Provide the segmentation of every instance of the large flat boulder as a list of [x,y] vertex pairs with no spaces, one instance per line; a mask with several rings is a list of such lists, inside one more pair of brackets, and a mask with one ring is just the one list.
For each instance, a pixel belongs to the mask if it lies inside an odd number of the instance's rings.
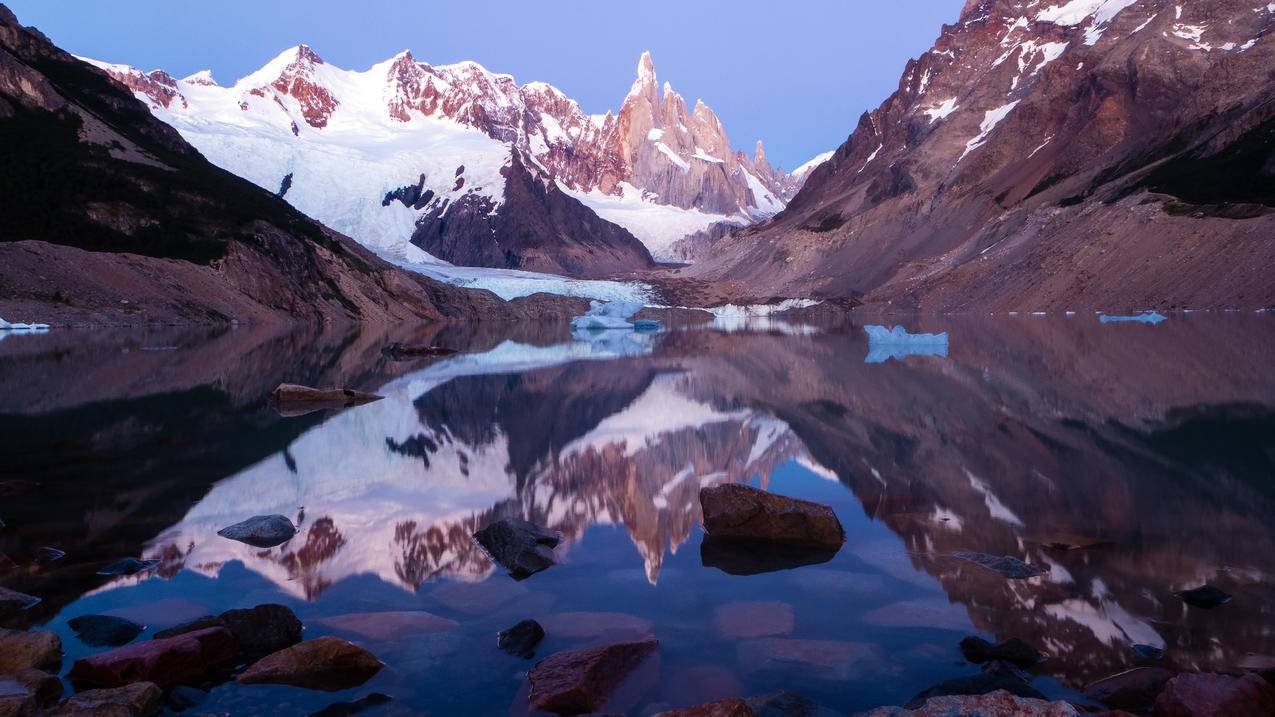
[[700,496],[705,530],[715,539],[733,539],[772,542],[794,545],[838,549],[845,540],[844,530],[832,509],[825,505],[778,495],[746,486],[729,484],[701,489]]
[[58,635],[51,631],[24,631],[0,629],[0,674],[13,673],[28,669],[38,669],[57,665],[62,657],[62,643]]
[[625,677],[658,649],[658,642],[652,636],[642,640],[560,652],[550,656],[533,667],[528,676],[530,685],[529,700],[534,708],[563,715],[578,715],[597,711],[603,707],[612,693]]
[[232,632],[223,627],[214,627],[169,638],[139,642],[110,651],[89,656],[76,661],[69,674],[70,680],[78,686],[118,687],[138,682],[152,682],[165,689],[179,685],[199,685],[221,671],[234,666],[240,654],[239,642]]
[[267,656],[252,665],[235,679],[239,684],[280,684],[325,691],[338,691],[362,685],[379,671],[383,665],[371,652],[355,644],[333,637],[321,637],[316,639],[302,642]]

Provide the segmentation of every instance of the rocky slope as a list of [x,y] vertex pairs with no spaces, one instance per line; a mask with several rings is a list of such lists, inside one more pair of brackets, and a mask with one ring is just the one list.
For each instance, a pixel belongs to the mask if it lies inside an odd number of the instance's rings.
[[508,317],[519,313],[490,293],[455,289],[392,267],[353,242],[306,217],[276,197],[210,164],[170,127],[154,118],[129,92],[92,67],[59,50],[38,31],[22,27],[8,9],[0,5],[0,146],[5,147],[4,171],[0,173],[0,316],[56,323],[215,323],[302,320],[383,322],[410,319]]
[[[511,76],[493,73],[473,62],[431,67],[406,52],[359,73],[332,66],[304,45],[291,49],[229,87],[220,87],[206,71],[178,81],[163,71],[144,72],[128,66],[95,63],[126,86],[215,163],[283,196],[299,209],[381,253],[412,262],[446,261],[496,267],[545,266],[580,275],[646,267],[649,262],[633,239],[614,229],[609,222],[623,226],[659,258],[676,257],[670,246],[677,239],[715,225],[743,226],[777,212],[796,190],[799,179],[771,166],[760,143],[752,157],[733,150],[720,119],[701,101],[692,110],[666,82],[661,93],[649,54],[640,59],[637,79],[617,114],[587,115],[558,89],[538,81],[519,86]],[[524,216],[528,232],[543,238],[545,225],[563,238],[562,259],[545,259],[542,242],[523,260],[521,248],[470,250],[468,244],[487,244]],[[520,152],[524,169],[542,180],[533,202],[502,218],[510,169]],[[600,242],[597,265],[581,264],[577,247]],[[410,241],[421,223],[425,237],[442,232],[451,237]],[[390,197],[410,195],[411,201],[392,202]],[[559,221],[565,206],[572,220]]]
[[1267,269],[1275,259],[1275,77],[1271,76],[1275,6],[1250,0],[1175,3],[1165,0],[968,1],[957,24],[946,26],[932,49],[906,66],[897,91],[861,121],[830,161],[814,170],[787,210],[766,227],[741,233],[720,244],[713,259],[686,274],[735,282],[735,294],[866,296],[868,301],[929,309],[1137,309],[1153,307],[1250,307],[1275,305],[1275,277]]

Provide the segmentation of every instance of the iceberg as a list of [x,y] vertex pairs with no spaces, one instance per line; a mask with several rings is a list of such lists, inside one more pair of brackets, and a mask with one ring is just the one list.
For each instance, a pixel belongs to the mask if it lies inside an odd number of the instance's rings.
[[1151,311],[1140,314],[1129,316],[1124,316],[1100,315],[1100,322],[1104,324],[1111,323],[1139,323],[1155,325],[1168,319],[1157,312]]
[[11,323],[0,317],[0,340],[11,334],[15,333],[38,334],[47,333],[50,328],[48,324],[38,323]]
[[589,311],[584,315],[576,317],[572,320],[572,329],[576,332],[584,331],[633,330],[648,332],[659,330],[660,326],[659,322],[650,320],[640,320],[633,322],[628,319],[644,308],[644,303],[619,300],[606,302],[593,300]]
[[948,336],[946,332],[935,334],[910,334],[902,325],[890,328],[874,325],[864,327],[869,339],[869,351],[864,363],[873,364],[883,363],[890,359],[901,360],[908,356],[947,356]]

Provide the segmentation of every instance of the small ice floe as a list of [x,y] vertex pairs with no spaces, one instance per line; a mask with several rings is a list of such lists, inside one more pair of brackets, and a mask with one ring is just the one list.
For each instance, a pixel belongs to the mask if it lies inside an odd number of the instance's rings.
[[630,321],[631,317],[643,309],[645,305],[638,302],[620,301],[600,302],[602,301],[591,301],[591,308],[587,313],[572,320],[572,331],[636,330],[642,332],[658,331],[660,327],[659,322],[645,319]]
[[0,341],[10,335],[19,334],[40,334],[47,333],[50,328],[48,324],[38,323],[11,323],[0,317]]
[[1139,323],[1155,325],[1168,319],[1157,312],[1152,311],[1142,313],[1137,315],[1123,316],[1116,316],[1104,314],[1100,316],[1100,322],[1104,324],[1111,323]]
[[1035,316],[1046,316],[1048,312],[1042,311],[1035,311],[1030,315]]
[[876,325],[865,326],[869,339],[869,351],[865,362],[870,364],[883,363],[892,358],[900,360],[908,356],[947,356],[948,336],[947,332],[936,334],[911,334],[902,326],[887,327]]
[[1069,317],[1071,316],[1075,316],[1076,312],[1071,310],[1067,310],[1066,312],[1065,310],[1065,315]]

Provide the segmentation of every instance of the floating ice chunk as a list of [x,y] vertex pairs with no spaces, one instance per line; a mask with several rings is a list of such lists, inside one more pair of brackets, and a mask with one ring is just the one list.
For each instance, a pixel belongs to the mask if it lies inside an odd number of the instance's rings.
[[31,333],[35,334],[46,333],[50,328],[48,324],[38,323],[11,323],[0,317],[0,340],[10,333]]
[[638,302],[622,301],[601,302],[596,300],[591,302],[591,308],[587,313],[572,320],[573,331],[602,331],[615,329],[651,331],[660,329],[659,322],[648,320],[639,320],[636,324],[629,319],[644,308],[644,304]]
[[1141,314],[1130,316],[1122,316],[1100,315],[1100,322],[1104,324],[1109,323],[1141,323],[1155,325],[1168,319],[1157,312],[1145,312]]
[[865,327],[869,340],[869,352],[865,362],[870,364],[883,363],[891,358],[901,360],[908,356],[947,356],[948,336],[947,332],[936,334],[911,334],[902,326],[895,326],[888,329],[884,326],[870,325]]

